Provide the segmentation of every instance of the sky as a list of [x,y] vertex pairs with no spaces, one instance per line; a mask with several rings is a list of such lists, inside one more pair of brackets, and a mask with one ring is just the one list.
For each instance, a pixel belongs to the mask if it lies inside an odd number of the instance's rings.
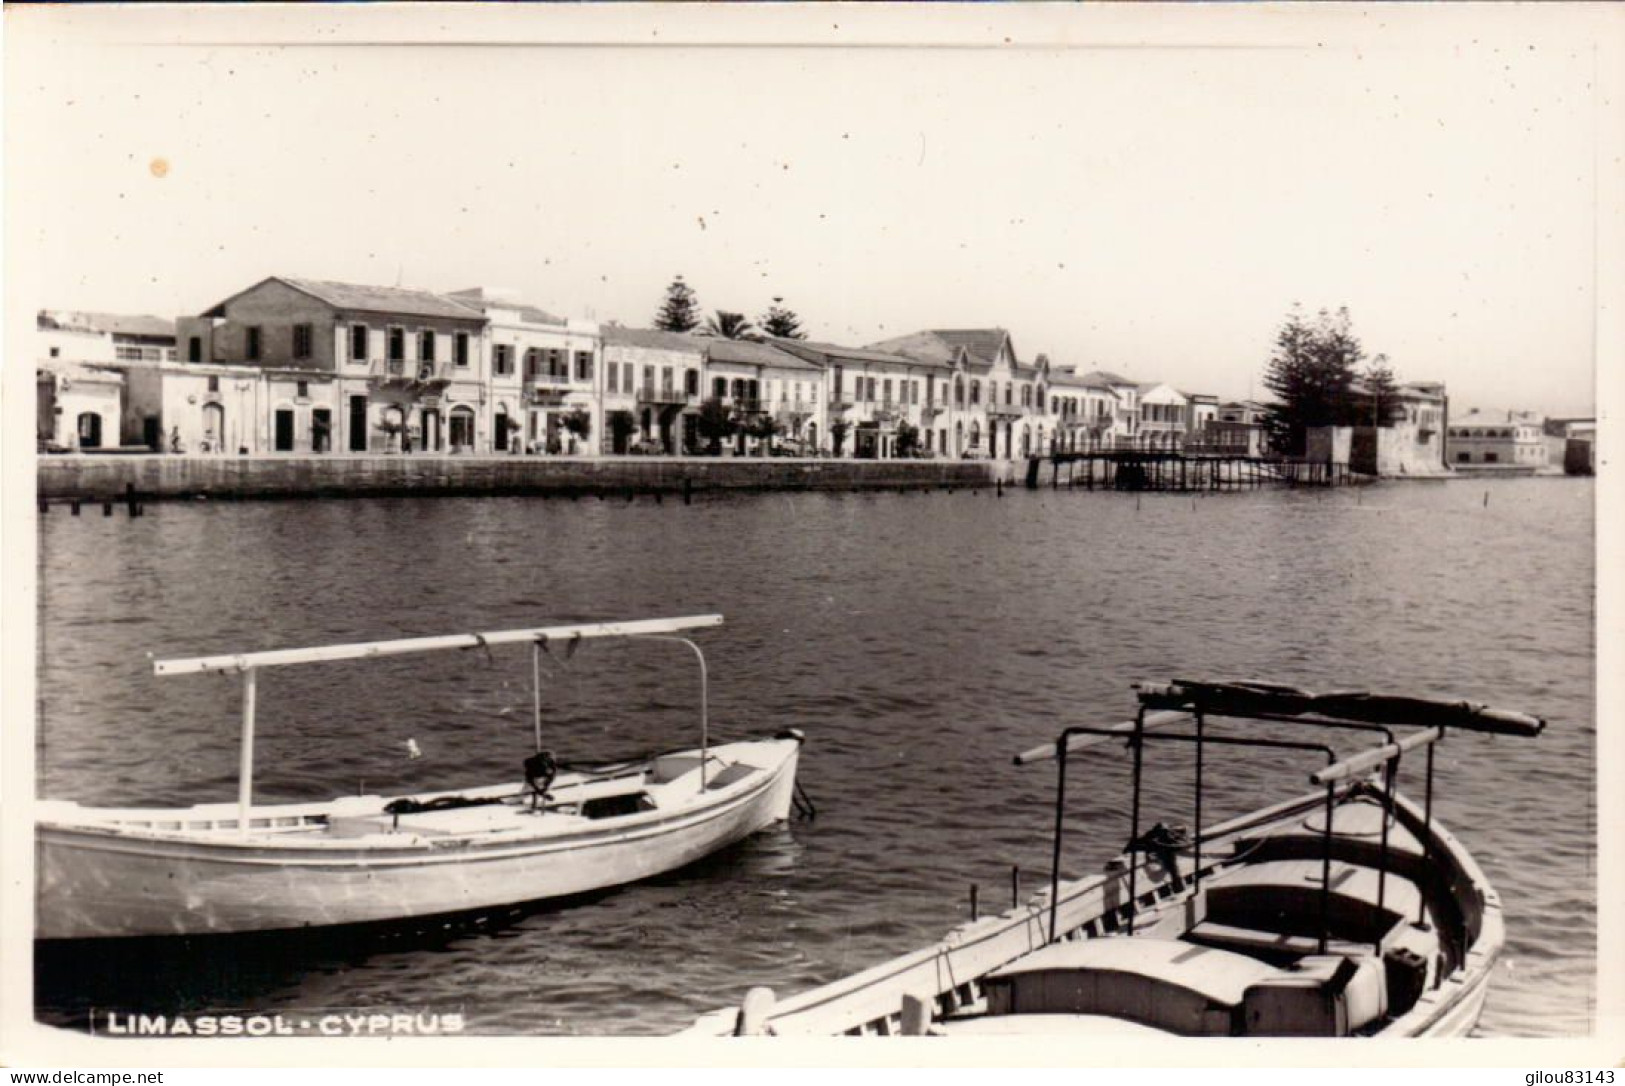
[[1182,8],[1155,13],[963,7],[912,20],[847,8],[713,12],[439,12],[433,20],[346,5],[256,23],[234,11],[26,10],[7,12],[7,299],[12,322],[40,307],[188,315],[274,274],[424,288],[508,287],[550,312],[646,326],[674,274],[684,275],[704,308],[759,314],[779,295],[814,337],[858,346],[924,328],[1005,326],[1020,355],[1228,397],[1259,396],[1273,337],[1290,308],[1347,307],[1367,352],[1386,354],[1400,379],[1446,381],[1454,410],[1518,408],[1558,415],[1593,414],[1600,176],[1599,105],[1593,12],[1569,8],[1536,20],[1512,10]]

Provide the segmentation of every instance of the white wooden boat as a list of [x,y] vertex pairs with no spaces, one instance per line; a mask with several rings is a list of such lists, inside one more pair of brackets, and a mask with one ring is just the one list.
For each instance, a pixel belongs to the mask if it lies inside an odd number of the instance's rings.
[[[238,801],[172,809],[96,809],[56,800],[36,804],[37,855],[36,937],[45,940],[272,931],[435,917],[550,899],[628,883],[684,866],[789,816],[802,734],[792,729],[771,738],[710,744],[705,658],[681,632],[722,623],[715,615],[492,632],[155,662],[157,675],[231,672],[243,675],[243,737]],[[252,801],[255,677],[259,668],[515,643],[533,645],[536,754],[525,760],[524,781],[408,796],[348,796],[324,802],[256,806]],[[573,650],[582,640],[607,637],[680,641],[699,655],[701,674],[700,745],[632,762],[559,771],[550,753],[542,753],[540,657],[551,642]]]
[[[1068,728],[1055,743],[1018,755],[1017,764],[1054,758],[1059,764],[1052,885],[1024,906],[962,925],[937,944],[779,1002],[768,988],[751,989],[741,1007],[708,1014],[686,1032],[698,1034],[933,1034],[1120,1034],[1253,1037],[1306,1036],[1447,1037],[1465,1035],[1476,1024],[1504,938],[1501,901],[1463,845],[1433,818],[1434,746],[1449,732],[1538,735],[1542,719],[1464,703],[1364,694],[1322,695],[1269,683],[1141,685],[1136,720],[1110,728]],[[1310,778],[1316,790],[1195,833],[1162,825],[1142,833],[1141,782],[1146,752],[1163,744],[1195,748],[1194,826],[1202,827],[1203,751],[1210,746],[1270,747],[1325,758]],[[1068,881],[1060,877],[1062,818],[1068,760],[1088,748],[1126,740],[1134,758],[1129,847],[1096,875]],[[1421,805],[1399,795],[1394,785],[1403,755],[1426,748],[1426,786]],[[1284,724],[1291,740],[1213,731],[1212,721],[1220,717]],[[1381,742],[1341,760],[1322,740],[1337,729],[1377,733]]]

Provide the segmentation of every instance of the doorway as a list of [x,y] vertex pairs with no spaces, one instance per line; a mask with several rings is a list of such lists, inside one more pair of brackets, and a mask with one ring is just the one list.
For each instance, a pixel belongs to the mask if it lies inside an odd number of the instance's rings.
[[274,450],[278,452],[291,452],[294,448],[294,433],[295,415],[291,409],[278,409],[275,413],[275,423]]
[[348,449],[353,452],[366,452],[368,448],[368,432],[367,427],[368,405],[366,396],[351,396],[349,400],[348,421]]

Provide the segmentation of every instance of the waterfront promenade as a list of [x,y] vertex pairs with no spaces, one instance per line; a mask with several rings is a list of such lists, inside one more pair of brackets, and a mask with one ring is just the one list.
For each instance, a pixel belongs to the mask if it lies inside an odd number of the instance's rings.
[[988,487],[1009,482],[1016,468],[1012,463],[982,460],[862,460],[818,458],[682,457],[537,457],[506,455],[413,456],[409,455],[205,456],[161,455],[46,455],[38,459],[37,490],[39,501],[110,501],[132,490],[144,500],[194,499],[236,500],[329,497],[520,495],[614,495],[633,493],[687,495],[709,491],[869,490],[950,487]]

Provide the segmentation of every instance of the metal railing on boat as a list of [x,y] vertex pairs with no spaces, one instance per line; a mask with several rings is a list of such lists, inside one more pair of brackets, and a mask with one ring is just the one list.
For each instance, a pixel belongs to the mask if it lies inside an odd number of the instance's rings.
[[577,624],[262,651],[153,661],[157,677],[201,673],[242,674],[242,731],[239,770],[239,834],[246,837],[251,827],[257,675],[259,668],[378,658],[433,651],[481,649],[488,651],[493,646],[527,643],[532,645],[533,715],[537,751],[542,747],[540,660],[551,644],[563,644],[568,658],[584,640],[615,638],[673,641],[688,645],[699,659],[701,686],[700,788],[704,789],[708,744],[708,674],[702,650],[689,638],[676,636],[686,631],[721,626],[724,620],[720,613],[622,622]]
[[[1127,740],[1133,751],[1128,930],[1132,933],[1137,899],[1138,853],[1147,849],[1139,830],[1144,740],[1183,742],[1196,746],[1193,890],[1199,890],[1202,871],[1204,751],[1207,744],[1313,750],[1326,754],[1327,765],[1310,776],[1311,783],[1326,789],[1325,825],[1323,831],[1320,948],[1324,952],[1328,936],[1331,847],[1336,787],[1380,768],[1385,775],[1378,882],[1378,908],[1385,903],[1394,789],[1401,756],[1419,747],[1428,747],[1423,827],[1424,861],[1430,852],[1434,775],[1433,749],[1448,727],[1498,734],[1537,735],[1546,724],[1539,718],[1468,703],[1344,692],[1318,696],[1292,687],[1257,683],[1210,684],[1181,681],[1171,684],[1139,684],[1140,708],[1134,720],[1110,727],[1071,727],[1055,741],[1016,755],[1016,765],[1056,758],[1058,771],[1050,898],[1050,939],[1055,940],[1068,756],[1117,739]],[[1319,728],[1382,732],[1387,742],[1339,760],[1328,745],[1281,740],[1208,735],[1204,729],[1207,716],[1272,721]],[[1196,734],[1163,734],[1161,729],[1194,719]],[[1391,725],[1422,724],[1422,730],[1396,740]]]

